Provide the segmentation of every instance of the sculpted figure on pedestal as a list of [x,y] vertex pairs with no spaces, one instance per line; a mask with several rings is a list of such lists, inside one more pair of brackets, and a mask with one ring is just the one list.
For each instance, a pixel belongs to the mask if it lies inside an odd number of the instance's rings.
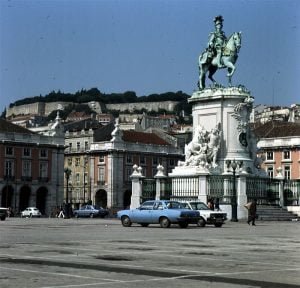
[[179,161],[177,166],[191,166],[196,167],[194,166],[207,167],[212,166],[213,168],[217,167],[217,154],[220,147],[220,134],[221,132],[220,127],[220,123],[214,128],[212,129],[210,133],[201,125],[195,129],[193,138],[191,142],[185,146],[185,161]]
[[220,16],[215,17],[214,21],[215,25],[215,31],[210,34],[208,44],[206,49],[199,57],[199,77],[198,86],[200,90],[205,89],[205,81],[206,73],[209,72],[208,78],[215,84],[218,84],[213,77],[214,73],[219,69],[225,68],[229,69],[227,74],[229,81],[229,85],[231,85],[231,78],[236,68],[234,65],[238,57],[238,53],[240,49],[241,45],[241,32],[235,32],[227,39],[224,32],[222,31],[223,25],[223,18],[220,14]]

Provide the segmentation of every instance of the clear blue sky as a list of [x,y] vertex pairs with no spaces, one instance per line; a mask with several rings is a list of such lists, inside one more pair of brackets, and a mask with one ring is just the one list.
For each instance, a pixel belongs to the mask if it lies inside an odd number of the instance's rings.
[[[83,89],[97,88],[104,93],[135,91],[138,96],[160,93],[181,91],[191,94],[197,89],[198,71],[197,61],[199,55],[207,45],[209,33],[214,30],[213,19],[220,14],[224,16],[224,29],[227,36],[236,31],[242,31],[243,38],[236,71],[233,77],[233,84],[244,84],[255,98],[255,104],[282,105],[289,106],[294,103],[300,103],[300,1],[294,0],[173,0],[50,0],[33,1],[0,0],[0,112],[12,102],[27,97],[45,95],[54,90],[70,93]],[[215,77],[221,84],[227,84],[225,69],[216,72]]]

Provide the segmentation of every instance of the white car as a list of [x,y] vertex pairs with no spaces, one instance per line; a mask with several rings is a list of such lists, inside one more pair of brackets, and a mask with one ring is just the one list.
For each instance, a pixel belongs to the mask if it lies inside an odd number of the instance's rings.
[[23,211],[21,213],[21,217],[41,217],[42,214],[41,213],[38,208],[34,207],[29,207],[27,208]]
[[205,203],[198,201],[187,201],[183,203],[182,203],[184,207],[191,210],[195,210],[200,212],[200,219],[197,224],[199,225],[197,226],[203,227],[207,224],[211,224],[215,226],[216,227],[220,227],[224,224],[227,219],[227,213],[222,212],[214,211],[208,208],[208,207]]

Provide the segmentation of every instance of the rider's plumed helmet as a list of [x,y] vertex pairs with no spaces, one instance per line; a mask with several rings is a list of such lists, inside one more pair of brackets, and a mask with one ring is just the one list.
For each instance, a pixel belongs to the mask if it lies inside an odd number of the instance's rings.
[[223,25],[224,18],[223,20],[223,18],[220,14],[218,17],[217,15],[214,19],[215,26],[216,25],[220,24]]

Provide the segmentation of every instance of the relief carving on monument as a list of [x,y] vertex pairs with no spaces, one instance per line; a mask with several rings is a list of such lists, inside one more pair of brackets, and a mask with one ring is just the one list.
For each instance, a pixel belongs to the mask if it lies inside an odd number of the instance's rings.
[[215,128],[213,128],[209,133],[204,127],[200,125],[195,129],[193,139],[189,144],[185,145],[185,161],[179,161],[177,166],[203,167],[201,168],[215,168],[218,166],[217,161],[217,154],[219,150],[220,146],[220,140],[221,130],[220,123],[218,123]]

